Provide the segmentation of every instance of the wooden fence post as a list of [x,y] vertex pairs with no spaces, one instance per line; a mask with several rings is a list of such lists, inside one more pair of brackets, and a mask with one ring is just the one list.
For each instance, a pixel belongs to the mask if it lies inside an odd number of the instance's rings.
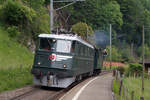
[[118,80],[118,71],[116,69],[116,80]]
[[132,91],[131,94],[131,100],[134,100],[134,91]]
[[144,100],[144,97],[140,97],[140,100]]
[[125,99],[125,87],[123,85],[123,96]]
[[128,100],[128,89],[127,87],[126,99],[127,100]]
[[122,87],[123,81],[121,79],[120,83],[119,92],[120,97],[121,95]]
[[121,77],[120,75],[120,71],[118,71],[118,76],[119,82]]
[[115,78],[116,74],[116,70],[113,70],[113,75]]

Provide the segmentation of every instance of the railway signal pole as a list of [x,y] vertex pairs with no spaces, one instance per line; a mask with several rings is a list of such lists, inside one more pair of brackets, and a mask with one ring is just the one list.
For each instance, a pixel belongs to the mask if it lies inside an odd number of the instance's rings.
[[54,9],[53,6],[54,2],[59,2],[57,3],[61,2],[59,3],[66,2],[71,2],[71,3],[57,9],[55,10],[59,10],[73,4],[78,1],[86,1],[84,0],[61,0],[53,1],[55,0],[50,0],[50,10],[49,8],[50,16],[50,33],[52,33],[53,28],[54,30],[54,26],[53,23],[54,25],[53,16],[54,18],[53,13]]

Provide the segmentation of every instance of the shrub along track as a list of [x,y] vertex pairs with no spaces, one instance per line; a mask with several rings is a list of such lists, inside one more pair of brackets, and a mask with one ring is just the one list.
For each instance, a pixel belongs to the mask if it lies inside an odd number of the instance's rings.
[[[16,95],[12,97],[5,99],[7,98],[3,99],[3,98],[1,99],[0,97],[0,100],[57,100],[61,97],[67,92],[70,90],[76,85],[82,82],[88,78],[85,78],[84,80],[73,83],[72,85],[65,89],[52,88],[44,87],[40,87],[30,86],[33,88],[25,92],[18,95],[19,94],[14,94]],[[112,72],[110,71],[102,71],[104,72],[100,73],[100,77],[101,76],[105,74]]]

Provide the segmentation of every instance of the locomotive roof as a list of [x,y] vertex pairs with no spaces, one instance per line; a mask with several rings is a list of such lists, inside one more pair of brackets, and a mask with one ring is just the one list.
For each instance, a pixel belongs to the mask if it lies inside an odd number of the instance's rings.
[[94,48],[92,45],[82,39],[80,39],[82,38],[76,35],[68,34],[41,34],[37,37],[46,38],[53,38],[60,39],[71,40],[75,40],[80,42],[84,44],[85,45],[90,46],[88,47]]

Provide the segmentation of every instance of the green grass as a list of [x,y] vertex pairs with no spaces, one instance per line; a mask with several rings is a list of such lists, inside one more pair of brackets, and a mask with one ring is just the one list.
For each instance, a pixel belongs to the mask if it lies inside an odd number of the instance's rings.
[[118,80],[113,80],[113,91],[115,94],[116,99],[119,100],[126,100],[122,97],[124,96],[119,96],[119,88],[120,84]]
[[141,78],[135,78],[131,77],[129,78],[125,78],[124,81],[124,85],[129,88],[130,91],[135,91],[135,96],[136,94],[135,99],[136,100],[137,100],[142,96],[144,96],[144,100],[150,100],[150,80],[146,79],[145,80],[145,85],[144,83],[145,87],[145,90],[143,95],[141,91],[142,83]]
[[7,69],[0,70],[0,81],[1,79],[0,84],[0,92],[6,91],[7,90],[11,90],[22,87],[26,85],[28,85],[32,84],[32,77],[30,73],[30,69],[29,67],[25,67],[21,69],[17,67],[15,68],[9,68],[6,70]]
[[[123,79],[123,83],[125,87],[129,89],[129,100],[131,100],[131,92],[134,91],[135,93],[135,98],[134,96],[135,100],[140,100],[140,97],[143,96],[144,96],[144,100],[150,100],[150,80],[146,79],[145,80],[145,89],[144,94],[142,94],[141,89],[142,84],[141,83],[141,78],[137,78],[129,77],[131,78],[127,78]],[[115,94],[118,99],[116,100],[125,100],[122,95],[121,97],[117,94],[119,94],[119,82],[115,80],[113,82],[113,90]],[[123,96],[123,91],[122,94]]]
[[[104,66],[103,65],[102,70],[110,70],[110,65],[109,67],[107,66],[108,67]],[[116,66],[112,66],[111,69],[115,69],[119,67]]]
[[23,65],[29,65],[29,64],[31,65],[32,63],[33,55],[32,53],[28,51],[28,49],[21,45],[17,42],[13,41],[12,39],[8,37],[8,33],[0,28],[0,68],[14,67],[18,67],[22,64]]
[[[11,89],[19,88],[21,87],[32,83],[32,75],[30,74],[30,70],[32,65],[33,59],[33,54],[24,46],[20,44],[8,36],[8,34],[1,26],[0,29],[0,92],[8,90],[13,90]],[[20,65],[22,65],[22,70],[20,70]]]
[[113,92],[117,94],[119,94],[119,81],[113,80]]

